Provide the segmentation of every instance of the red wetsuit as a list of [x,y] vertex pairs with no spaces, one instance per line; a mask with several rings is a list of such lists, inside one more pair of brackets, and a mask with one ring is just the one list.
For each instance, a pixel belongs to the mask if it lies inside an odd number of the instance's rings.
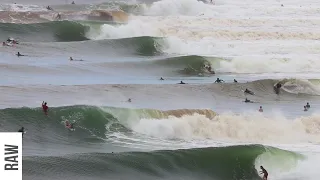
[[48,108],[49,107],[45,104],[42,104],[43,112],[44,110],[45,114],[47,114]]

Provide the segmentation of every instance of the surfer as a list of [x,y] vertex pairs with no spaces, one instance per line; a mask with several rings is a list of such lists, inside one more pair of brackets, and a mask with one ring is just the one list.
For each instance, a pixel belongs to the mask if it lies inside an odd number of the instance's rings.
[[248,93],[249,94],[254,95],[254,92],[251,91],[247,89],[245,89],[244,93]]
[[224,80],[217,78],[215,82],[215,83],[219,83],[224,82]]
[[49,6],[48,5],[46,9],[49,10],[54,10]]
[[131,98],[130,99],[129,97],[128,102],[131,102]]
[[6,42],[9,43],[14,44],[18,44],[17,40],[16,40],[12,38],[8,38]]
[[239,82],[235,79],[234,78],[234,83],[238,83]]
[[161,76],[160,80],[164,80]]
[[179,83],[177,84],[187,84],[182,81]]
[[24,134],[25,133],[24,128],[25,127],[22,127],[17,131],[22,133],[22,138]]
[[59,12],[56,17],[56,19],[61,20],[61,16]]
[[75,2],[73,0],[71,4],[75,4]]
[[204,65],[204,67],[209,73],[214,74],[215,74],[215,71],[213,71],[211,65]]
[[304,111],[308,111],[308,109],[305,105],[304,107]]
[[259,111],[259,112],[263,112],[262,106],[260,106]]
[[85,61],[81,59],[74,59],[71,57],[68,59],[71,61]]
[[7,43],[11,43],[12,41],[11,37],[10,39],[9,37],[7,40]]
[[42,107],[45,114],[46,115],[47,115],[48,109],[47,102],[42,101],[44,102],[42,102]]
[[310,105],[308,101],[306,107],[308,110],[310,107]]
[[252,101],[246,98],[244,102],[247,103],[252,103]]
[[74,129],[74,123],[70,123],[67,119],[65,122],[65,126],[69,129]]
[[268,171],[267,173],[266,168],[265,170],[263,166],[260,166],[261,172],[260,170],[260,174],[263,174],[263,180],[267,180],[268,175]]
[[70,124],[68,120],[65,121],[65,126],[68,127],[70,126]]
[[282,86],[280,82],[278,82],[274,87],[274,91],[277,93],[275,94],[279,94],[280,93],[280,89]]
[[26,55],[22,55],[19,51],[16,55],[19,57],[21,56],[25,56]]

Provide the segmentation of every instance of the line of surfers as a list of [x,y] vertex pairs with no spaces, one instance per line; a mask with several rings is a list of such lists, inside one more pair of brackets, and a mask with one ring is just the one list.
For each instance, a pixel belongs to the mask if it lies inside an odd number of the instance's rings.
[[[279,94],[280,93],[280,89],[282,86],[283,85],[279,82],[274,86],[274,90],[276,94]],[[252,95],[254,95],[256,94],[252,91],[246,88],[244,91],[244,93]],[[307,103],[304,107],[304,111],[308,111],[310,109],[310,105],[308,101]],[[218,77],[214,83],[221,83],[225,81],[219,78]],[[254,103],[254,101],[252,101],[247,98],[243,101],[246,103]],[[260,106],[259,111],[259,112],[263,112],[262,106]],[[176,84],[188,84],[182,81],[179,81],[181,82]],[[234,83],[238,83],[239,82],[235,79],[234,78]],[[160,80],[164,80],[161,76]],[[128,102],[131,102],[131,99],[129,99]]]

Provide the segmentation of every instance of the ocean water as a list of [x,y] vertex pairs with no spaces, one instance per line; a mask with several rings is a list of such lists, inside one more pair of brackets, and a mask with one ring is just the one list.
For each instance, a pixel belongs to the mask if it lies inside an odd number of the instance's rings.
[[[231,0],[201,1],[189,0],[131,1],[77,0],[73,6],[70,0],[43,1],[37,0],[2,0],[0,6],[0,38],[4,41],[10,37],[17,39],[19,43],[12,46],[0,46],[0,61],[0,131],[16,131],[23,125],[27,131],[23,139],[23,180],[103,180],[107,179],[168,180],[184,179],[189,180],[203,179],[214,180],[260,180],[259,167],[264,166],[269,173],[269,180],[318,180],[320,173],[317,166],[320,159],[320,97],[320,51],[319,14],[320,2],[313,0],[300,1],[290,0],[245,0],[241,1]],[[41,110],[42,100],[48,102],[49,110],[47,117]],[[74,122],[76,131],[69,131],[64,125],[66,120]],[[274,87],[279,81],[282,85],[279,95],[275,93]],[[308,102],[312,105],[308,111],[303,111],[303,106]],[[245,89],[253,90],[254,96],[244,93]],[[215,74],[208,71],[204,66],[211,66]],[[217,78],[223,79],[224,83],[214,83]],[[244,103],[245,98],[251,99],[254,103]],[[17,51],[26,56],[16,57]],[[261,105],[265,112],[257,111]],[[48,4],[53,9],[47,11]],[[181,80],[188,84],[178,84]],[[56,18],[59,12],[61,19]]]

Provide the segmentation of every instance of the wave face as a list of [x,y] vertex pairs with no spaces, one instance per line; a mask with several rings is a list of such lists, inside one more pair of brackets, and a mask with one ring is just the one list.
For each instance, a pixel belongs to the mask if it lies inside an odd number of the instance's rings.
[[[80,41],[84,41],[97,38],[97,36],[107,36],[101,34],[100,31],[104,32],[102,28],[113,28],[117,25],[111,23],[107,24],[102,24],[99,22],[91,22],[77,21],[79,22],[71,21],[56,21],[52,22],[49,22],[33,24],[22,24],[0,23],[0,33],[1,31],[0,39],[6,39],[9,37],[16,37],[19,41],[34,42],[65,42]],[[142,55],[159,55],[163,53],[162,48],[165,44],[164,40],[163,38],[144,36],[139,37],[125,38],[115,38],[99,41],[88,42],[91,44],[96,44],[104,46],[111,44],[115,48],[120,48],[126,51],[130,51],[130,49],[135,49],[133,54]],[[86,49],[90,49],[91,47],[87,45]]]
[[[50,115],[47,117],[43,116],[42,110],[38,109],[23,108],[17,109],[7,109],[1,110],[4,123],[10,123],[5,127],[9,127],[13,125],[27,123],[26,127],[30,130],[36,128],[38,124],[43,124],[43,120],[44,118],[48,118],[47,124],[44,125],[49,127],[52,126],[53,133],[56,134],[64,130],[61,126],[66,120],[75,121],[78,127],[83,130],[92,133],[92,135],[102,138],[106,137],[107,133],[112,133],[114,126],[124,132],[131,131],[130,126],[131,123],[144,118],[155,118],[157,119],[166,118],[170,116],[180,117],[183,115],[191,115],[194,113],[198,113],[203,115],[206,117],[211,118],[216,114],[210,110],[194,110],[190,109],[180,110],[163,111],[148,109],[134,110],[118,108],[100,108],[92,106],[69,106],[65,107],[50,108]],[[4,130],[12,130],[10,129],[1,129]],[[27,127],[29,123],[31,127]],[[107,124],[109,128],[106,128]]]
[[127,51],[129,49],[134,49],[133,54],[145,56],[151,56],[160,55],[164,53],[161,50],[163,40],[162,38],[150,37],[146,36],[144,37],[127,38],[115,40],[111,40],[105,41],[109,43],[107,44],[113,44],[111,45],[116,46],[118,43],[118,47],[123,47],[123,49]]
[[[23,126],[30,131],[30,143],[40,143],[36,140],[39,135],[36,131],[45,131],[49,135],[41,138],[41,143],[47,144],[54,143],[58,144],[62,143],[56,140],[57,136],[63,142],[68,141],[67,137],[61,136],[65,133],[64,122],[67,120],[74,122],[77,129],[73,138],[86,142],[105,140],[118,142],[123,144],[130,139],[137,139],[144,138],[140,135],[150,138],[190,140],[195,139],[219,139],[228,142],[241,142],[250,143],[254,142],[269,143],[294,143],[319,142],[320,135],[317,129],[319,128],[319,115],[315,114],[311,116],[293,119],[288,119],[278,114],[273,117],[264,116],[258,112],[250,112],[246,114],[240,114],[226,113],[218,115],[211,110],[201,109],[185,109],[164,111],[149,109],[133,109],[106,107],[84,106],[67,106],[50,108],[50,112],[48,117],[44,116],[40,109],[21,108],[19,109],[7,109],[1,110],[1,118],[3,122],[1,128],[2,131],[15,131],[18,126]],[[77,145],[72,142],[71,144]]]
[[309,95],[318,96],[320,95],[320,91],[319,80],[317,79],[304,80],[302,79],[284,79],[280,80],[270,79],[266,79],[264,80],[260,80],[254,81],[251,83],[246,83],[250,86],[247,88],[252,89],[256,92],[264,93],[267,92],[273,92],[273,88],[276,84],[280,82],[283,85],[280,92],[287,94],[294,95]]
[[214,61],[219,59],[217,58],[213,58],[198,56],[179,56],[181,57],[177,57],[167,58],[162,60],[158,60],[153,63],[155,64],[165,66],[177,69],[177,72],[186,75],[195,75],[212,74],[204,67],[209,65],[211,66],[215,64]]
[[[269,154],[269,161],[280,167],[289,162],[297,162],[303,158],[301,155],[287,151],[282,150],[275,148],[266,147],[254,145],[248,146],[237,146],[214,148],[207,148],[169,151],[141,152],[119,153],[112,153],[108,154],[102,153],[80,154],[76,154],[68,156],[58,157],[24,157],[24,167],[23,171],[26,178],[33,178],[41,171],[41,177],[37,176],[36,179],[45,179],[53,177],[60,179],[71,177],[92,178],[98,179],[107,178],[127,178],[130,173],[130,179],[143,179],[147,178],[164,179],[171,179],[177,177],[187,179],[228,179],[232,180],[243,179],[253,180],[259,178],[255,165],[256,161],[260,155]],[[58,178],[55,174],[59,173]]]
[[48,42],[55,41],[62,42],[75,41],[79,41],[88,40],[85,34],[89,31],[89,27],[81,24],[77,22],[67,21],[57,21],[55,22],[49,22],[33,24],[18,24],[4,23],[0,23],[0,30],[2,39],[6,39],[9,37],[17,37],[20,41],[39,42]]

